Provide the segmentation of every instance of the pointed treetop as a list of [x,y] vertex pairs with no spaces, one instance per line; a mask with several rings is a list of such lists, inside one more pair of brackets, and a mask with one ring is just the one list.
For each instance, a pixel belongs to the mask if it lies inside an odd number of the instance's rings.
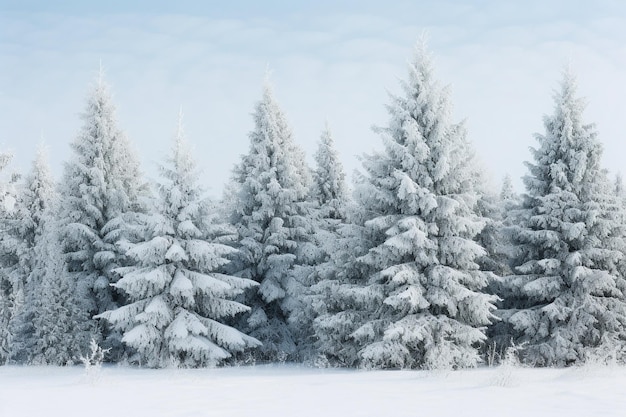
[[322,205],[327,204],[334,200],[339,200],[344,203],[347,198],[347,192],[345,184],[345,175],[337,153],[334,147],[334,140],[328,122],[326,122],[322,132],[318,148],[314,156],[317,165],[313,175],[314,176],[315,192],[319,201]]
[[263,95],[265,96],[269,95],[270,97],[273,96],[273,84],[271,79],[273,72],[268,62],[266,66],[263,82]]
[[515,194],[511,177],[507,172],[504,177],[502,181],[502,185],[500,195],[500,199],[504,201],[513,199]]
[[38,145],[37,145],[35,161],[36,161],[37,165],[41,165],[42,163],[46,163],[48,156],[48,148],[47,144],[43,141],[43,137],[42,139]]
[[592,191],[587,184],[599,173],[602,153],[602,146],[598,140],[595,125],[585,123],[583,115],[587,100],[577,95],[577,80],[570,68],[565,68],[562,72],[562,78],[558,88],[553,92],[554,108],[553,113],[544,116],[545,133],[539,133],[535,135],[540,144],[539,149],[531,148],[535,162],[527,164],[530,169],[530,175],[523,178],[529,192],[539,195],[546,195],[556,189],[573,192],[581,198],[589,198]]
[[576,110],[581,111],[584,109],[586,100],[583,98],[577,98],[576,96],[578,88],[578,80],[570,62],[563,67],[562,74],[562,79],[560,83],[560,89],[555,92],[554,96],[557,107],[559,107],[568,103]]
[[[31,177],[37,178],[38,183],[39,181],[39,186],[49,187],[50,189],[54,188],[53,184],[54,182],[48,161],[48,148],[45,144],[41,143],[37,147],[36,154],[35,158],[32,163]],[[42,182],[46,184],[41,185]]]
[[323,128],[321,137],[322,143],[326,146],[332,146],[334,142],[333,138],[332,133],[328,119],[326,119],[324,123],[324,127]]
[[48,154],[48,146],[45,140],[44,134],[42,128],[40,135],[40,140],[37,146],[36,150],[35,163],[36,165],[47,164]]
[[182,105],[180,105],[177,124],[177,129],[175,138],[177,143],[180,142],[184,139],[184,129],[183,118],[184,116],[183,109]]
[[430,38],[429,33],[427,30],[423,30],[419,36],[415,44],[414,49],[416,53],[424,54],[428,51],[428,47],[429,39]]
[[430,72],[432,68],[432,64],[433,58],[428,46],[428,38],[429,40],[428,32],[424,31],[419,37],[416,42],[414,48],[411,65],[421,69]]
[[170,160],[173,162],[174,170],[178,172],[178,175],[188,176],[187,181],[195,181],[195,177],[199,174],[195,160],[193,156],[193,148],[187,140],[186,137],[184,127],[184,114],[181,106],[179,110],[176,132],[174,136],[173,154]]
[[104,79],[105,73],[104,68],[102,63],[102,59],[100,59],[99,62],[99,68],[97,80],[97,86],[100,88],[104,87]]
[[[555,115],[555,120],[560,119],[561,129],[560,135],[568,142],[570,147],[576,142],[580,147],[583,142],[600,146],[595,140],[596,135],[595,128],[595,124],[585,124],[583,121],[583,113],[587,104],[586,98],[578,96],[578,79],[571,66],[567,66],[562,73],[562,79],[560,87],[560,91],[556,92],[554,97],[556,110]],[[579,138],[577,135],[582,135],[587,139]]]
[[570,48],[568,55],[567,61],[565,63],[563,67],[563,73],[567,73],[573,76],[574,74],[574,65],[573,50]]
[[266,65],[264,77],[264,82],[267,83],[271,84],[271,79],[273,72],[273,71],[269,63],[266,64]]
[[83,114],[84,117],[94,111],[99,111],[110,112],[112,118],[115,112],[115,106],[113,103],[112,97],[108,83],[107,85],[105,70],[101,60],[100,59],[98,71],[95,76],[95,80],[91,82],[88,88],[87,100],[88,106],[91,110],[86,110]]
[[176,165],[181,164],[183,160],[187,158],[187,153],[185,137],[184,129],[182,105],[181,104],[179,111],[176,133],[174,139],[174,160]]
[[319,145],[318,149],[314,156],[319,165],[323,160],[327,159],[329,152],[335,154],[334,146],[334,142],[331,129],[327,120],[325,123],[321,133]]

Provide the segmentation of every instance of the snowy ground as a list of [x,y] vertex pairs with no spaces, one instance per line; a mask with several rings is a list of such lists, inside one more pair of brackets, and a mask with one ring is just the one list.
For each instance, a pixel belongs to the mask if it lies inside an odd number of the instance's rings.
[[221,369],[183,370],[153,370],[104,367],[98,375],[87,375],[84,368],[24,367],[0,367],[0,416],[65,416],[133,416],[221,416],[288,417],[373,416],[456,416],[533,416],[626,416],[626,368],[608,368],[590,367],[563,369],[485,369],[451,372],[324,370],[303,367],[277,365]]

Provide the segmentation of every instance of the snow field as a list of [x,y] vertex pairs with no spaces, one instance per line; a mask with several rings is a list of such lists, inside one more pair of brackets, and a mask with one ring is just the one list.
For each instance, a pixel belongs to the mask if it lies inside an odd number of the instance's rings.
[[[626,367],[602,368],[589,367],[558,369],[513,368],[509,371],[497,368],[487,368],[449,372],[328,370],[285,365],[270,365],[238,368],[180,370],[171,369],[157,370],[104,367],[98,375],[87,375],[83,367],[0,367],[0,417],[35,416],[127,416],[140,417],[177,416],[256,416],[325,416],[429,416],[524,416],[626,416]],[[504,386],[498,385],[504,372],[507,377]]]

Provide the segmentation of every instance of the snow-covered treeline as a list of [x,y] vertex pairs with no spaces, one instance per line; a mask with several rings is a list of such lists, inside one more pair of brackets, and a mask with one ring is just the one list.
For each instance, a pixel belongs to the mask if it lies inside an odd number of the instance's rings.
[[248,136],[249,150],[235,166],[221,201],[208,200],[183,131],[181,114],[170,154],[164,160],[157,184],[145,180],[130,142],[118,125],[109,90],[101,75],[86,98],[81,127],[72,144],[72,155],[58,184],[51,176],[43,149],[39,151],[30,172],[22,176],[9,172],[10,155],[0,155],[0,363],[69,364],[76,362],[94,340],[106,350],[108,361],[154,367],[177,366],[191,367],[249,362],[300,361],[319,365],[376,368],[471,368],[513,345],[524,363],[539,366],[562,366],[605,357],[624,361],[626,350],[626,202],[621,181],[612,182],[601,165],[602,148],[593,125],[583,121],[584,101],[576,95],[576,79],[568,69],[554,95],[554,112],[544,117],[545,131],[537,135],[522,194],[517,195],[506,177],[498,194],[490,190],[463,123],[453,120],[448,89],[437,80],[433,63],[424,41],[418,42],[399,94],[388,97],[389,123],[375,128],[381,139],[381,148],[364,156],[350,193],[329,126],[322,126],[315,166],[310,168],[267,81],[253,113],[254,127]]

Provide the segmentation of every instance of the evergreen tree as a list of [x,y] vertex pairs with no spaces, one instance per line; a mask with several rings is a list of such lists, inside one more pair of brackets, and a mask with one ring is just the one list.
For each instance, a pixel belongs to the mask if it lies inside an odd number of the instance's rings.
[[333,328],[327,342],[340,344],[338,361],[349,364],[358,363],[367,367],[396,368],[473,367],[479,360],[478,345],[485,340],[484,327],[491,321],[494,297],[482,293],[490,275],[478,269],[477,259],[486,252],[474,240],[485,224],[476,213],[477,195],[474,176],[476,172],[463,126],[449,122],[449,101],[446,90],[440,88],[434,79],[431,59],[421,43],[409,68],[409,80],[402,83],[404,95],[392,97],[389,107],[390,121],[387,127],[378,129],[385,146],[384,151],[365,156],[363,163],[366,173],[355,195],[363,210],[362,218],[354,231],[362,243],[346,249],[359,256],[348,264],[351,271],[339,271],[340,285],[329,307],[333,309],[316,321],[319,328]]
[[311,264],[312,250],[310,243],[311,223],[308,217],[310,175],[302,152],[293,141],[292,134],[285,117],[274,98],[270,85],[265,83],[262,99],[257,103],[254,115],[254,129],[249,133],[250,147],[234,171],[232,204],[230,222],[237,227],[239,235],[237,246],[241,253],[234,258],[232,271],[237,275],[260,283],[258,290],[247,292],[244,303],[252,307],[252,312],[244,324],[251,334],[264,344],[256,353],[259,360],[272,360],[296,355],[299,334],[298,324],[289,325],[289,316],[300,304],[304,284],[298,280],[302,271],[295,271],[293,266]]
[[152,367],[161,367],[173,364],[183,366],[203,366],[217,364],[235,353],[260,344],[257,340],[225,324],[224,320],[243,312],[249,311],[249,307],[232,300],[235,296],[258,283],[218,272],[228,261],[227,257],[236,250],[227,245],[233,232],[224,225],[215,222],[215,215],[197,183],[198,177],[193,160],[183,138],[182,127],[180,123],[171,157],[161,171],[163,181],[159,187],[159,211],[148,222],[149,230],[145,241],[130,245],[127,253],[135,265],[115,269],[123,277],[114,285],[126,293],[131,303],[96,316],[108,320],[124,333],[123,342],[137,351],[136,361]]
[[504,242],[501,235],[503,224],[503,213],[499,198],[494,194],[490,192],[481,193],[478,202],[478,212],[485,220],[485,226],[476,239],[481,246],[485,249],[486,253],[477,260],[481,270],[493,272],[497,276],[501,276],[509,273],[508,264],[508,260],[503,244]]
[[519,198],[515,192],[512,180],[509,174],[507,174],[503,177],[499,198],[504,203],[505,207],[510,204],[516,205],[515,202],[519,201]]
[[497,295],[501,278],[511,272],[509,263],[511,256],[511,248],[508,229],[511,225],[517,224],[516,217],[518,213],[520,199],[514,191],[511,177],[507,174],[503,179],[499,195],[489,190],[481,190],[478,205],[478,211],[486,220],[486,225],[478,236],[478,242],[486,249],[486,255],[480,258],[479,262],[482,270],[491,271],[495,274],[494,281],[490,285],[489,292]]
[[[518,226],[521,219],[520,207],[521,203],[520,196],[515,192],[511,177],[507,174],[503,179],[494,212],[486,228],[489,233],[489,241],[481,240],[490,255],[491,268],[487,267],[495,272],[494,278],[489,284],[487,292],[498,296],[496,315],[498,315],[500,309],[504,306],[502,297],[506,296],[508,290],[505,284],[506,278],[512,272],[511,268],[514,263],[513,259],[516,253],[515,246],[512,242],[512,227]],[[510,332],[506,330],[508,324],[497,319],[488,330],[490,340],[488,348],[496,352],[499,348],[502,354],[511,343]],[[480,236],[486,235],[484,229]]]
[[310,215],[313,225],[313,231],[311,235],[312,248],[310,254],[311,263],[295,268],[300,276],[299,281],[303,283],[305,296],[300,298],[301,306],[293,311],[291,318],[301,329],[302,338],[299,348],[303,357],[312,357],[315,351],[315,342],[318,338],[315,335],[313,323],[314,317],[325,310],[325,296],[323,286],[317,287],[320,282],[334,279],[335,266],[332,260],[333,254],[339,247],[340,238],[339,229],[345,225],[350,202],[343,167],[334,146],[334,142],[328,123],[322,132],[317,151],[314,156],[316,164],[313,174],[312,195],[312,208]]
[[322,223],[322,227],[326,229],[332,229],[333,224],[346,218],[346,212],[349,199],[348,191],[345,181],[345,174],[337,152],[334,146],[334,141],[328,124],[327,123],[322,133],[315,156],[316,168],[313,174],[313,196],[320,210],[320,216]]
[[359,258],[367,253],[368,248],[374,245],[368,230],[363,226],[365,213],[357,203],[351,203],[346,206],[346,219],[336,225],[335,234],[325,244],[328,260],[317,267],[318,282],[312,288],[313,293],[311,305],[315,313],[313,327],[316,350],[318,354],[318,365],[345,366],[351,367],[359,365],[360,358],[358,354],[359,344],[352,338],[352,334],[365,319],[369,311],[371,299],[370,293],[363,286],[363,276],[367,275],[367,270]]
[[[101,73],[99,80],[87,98],[86,109],[82,115],[83,125],[72,145],[73,155],[71,160],[66,163],[60,193],[59,228],[60,240],[67,267],[64,268],[75,282],[81,305],[86,317],[117,307],[123,300],[110,284],[116,282],[119,277],[112,271],[127,262],[117,243],[126,240],[135,241],[143,237],[138,234],[138,216],[142,209],[142,197],[147,191],[141,179],[137,161],[127,139],[117,126],[114,106]],[[104,333],[105,346],[117,348],[114,356],[119,354],[119,335],[110,332],[106,329],[98,329]],[[89,326],[96,325],[94,320]]]
[[36,342],[34,332],[34,319],[38,312],[41,285],[40,274],[36,271],[37,258],[38,254],[36,248],[43,238],[44,230],[44,223],[55,198],[55,185],[51,175],[43,148],[39,148],[30,172],[26,177],[18,197],[15,208],[16,215],[10,230],[17,244],[15,253],[19,262],[15,265],[14,272],[17,276],[15,280],[18,284],[19,302],[10,326],[13,334],[13,340],[11,348],[11,360],[21,363],[28,362],[34,349]]
[[565,72],[559,91],[554,95],[555,107],[553,115],[544,117],[545,133],[536,135],[540,147],[533,149],[534,162],[528,163],[529,173],[524,179],[527,191],[522,204],[520,225],[514,228],[512,237],[517,249],[514,259],[514,274],[506,279],[507,292],[503,294],[508,310],[501,313],[511,328],[515,343],[524,346],[523,357],[526,362],[537,365],[565,365],[582,361],[593,350],[625,345],[624,330],[626,324],[625,283],[619,267],[624,258],[624,214],[600,166],[601,148],[593,125],[583,124],[584,101],[576,97],[576,82],[571,73]]
[[43,232],[34,249],[36,262],[29,281],[38,286],[37,293],[32,302],[32,308],[36,312],[33,319],[34,345],[27,361],[33,364],[70,365],[77,363],[92,339],[98,338],[98,334],[88,313],[84,310],[80,292],[77,291],[78,282],[72,279],[73,275],[68,273],[62,250],[63,246],[59,238],[58,206],[53,205],[44,213],[43,224]]
[[499,197],[499,209],[501,213],[501,221],[498,239],[498,243],[501,249],[501,253],[504,253],[507,259],[507,275],[511,273],[512,258],[514,259],[516,251],[512,241],[512,235],[514,227],[519,225],[523,221],[524,211],[522,207],[522,198],[514,189],[510,176],[506,175],[503,180]]

